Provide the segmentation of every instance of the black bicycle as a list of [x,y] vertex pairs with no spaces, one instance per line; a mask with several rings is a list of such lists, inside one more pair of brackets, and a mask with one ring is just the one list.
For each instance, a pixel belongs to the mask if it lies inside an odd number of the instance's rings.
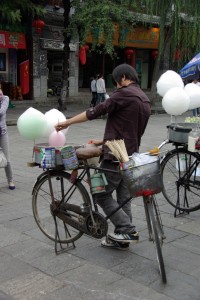
[[166,199],[175,209],[174,216],[177,216],[177,212],[181,213],[186,212],[188,213],[200,209],[200,154],[197,152],[191,152],[187,150],[187,144],[182,144],[174,143],[175,148],[167,153],[163,158],[161,163],[162,173],[163,190],[163,194]]
[[[86,160],[79,161],[79,166],[77,170],[70,173],[64,170],[48,169],[39,176],[33,188],[32,195],[32,207],[35,220],[40,230],[50,239],[55,242],[55,251],[58,255],[58,245],[63,249],[63,244],[75,246],[74,242],[80,238],[84,234],[100,239],[107,235],[108,227],[107,219],[133,198],[128,199],[111,214],[106,217],[99,213],[98,207],[95,201],[95,194],[88,192],[87,188],[92,191],[91,183],[92,173],[99,174],[110,172],[114,173],[119,171],[113,171],[94,166],[89,165]],[[160,213],[155,196],[152,192],[143,193],[143,200],[149,236],[149,240],[153,242],[155,246],[159,268],[163,283],[167,282],[166,274],[162,252],[163,239],[165,238]],[[160,171],[158,175],[160,179]],[[152,179],[153,176],[148,177]],[[76,176],[74,178],[74,172]]]

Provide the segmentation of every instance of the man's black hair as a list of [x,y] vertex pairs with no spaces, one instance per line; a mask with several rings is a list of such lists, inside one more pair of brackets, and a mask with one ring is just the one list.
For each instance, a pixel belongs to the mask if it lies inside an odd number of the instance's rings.
[[112,73],[113,82],[114,80],[117,83],[121,83],[123,77],[125,77],[125,79],[127,79],[136,82],[134,83],[139,83],[138,75],[136,71],[133,67],[128,64],[121,64],[115,68]]

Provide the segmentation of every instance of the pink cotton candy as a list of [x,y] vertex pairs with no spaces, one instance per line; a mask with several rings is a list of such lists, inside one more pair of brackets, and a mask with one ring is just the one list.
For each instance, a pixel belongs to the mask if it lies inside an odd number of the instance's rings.
[[63,147],[66,141],[66,138],[63,132],[59,131],[58,133],[55,129],[49,136],[49,146],[56,147]]

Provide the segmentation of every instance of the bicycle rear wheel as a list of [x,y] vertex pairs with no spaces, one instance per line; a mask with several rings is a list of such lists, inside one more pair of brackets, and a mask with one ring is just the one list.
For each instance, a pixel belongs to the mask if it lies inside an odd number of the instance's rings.
[[163,190],[163,194],[167,201],[175,208],[181,211],[191,212],[200,209],[200,163],[199,154],[190,152],[184,148],[176,148],[168,153],[163,160],[161,164],[162,174]]
[[165,268],[162,251],[163,237],[163,233],[162,226],[157,216],[157,211],[156,213],[155,207],[153,203],[154,200],[153,199],[154,196],[149,196],[148,199],[145,200],[146,209],[147,213],[147,219],[148,217],[147,223],[149,223],[150,227],[151,237],[153,242],[155,246],[159,268],[160,273],[162,278],[163,283],[166,283],[167,281],[166,275]]
[[[33,189],[32,204],[32,208],[34,217],[37,224],[39,228],[47,237],[53,241],[55,241],[55,222],[54,217],[51,210],[51,205],[52,201],[50,191],[49,183],[47,174],[43,175],[45,176],[40,177],[38,183],[37,181]],[[77,181],[73,188],[70,180],[70,174],[62,171],[51,171],[50,176],[53,190],[54,198],[58,205],[61,200],[70,204],[78,205],[90,203],[90,199],[88,194],[81,182]],[[83,233],[76,229],[70,226],[57,217],[56,216],[56,220],[59,236],[59,242],[64,243],[68,243],[73,242],[81,237]],[[77,213],[69,213],[70,217],[75,219],[76,221],[83,222],[83,217]]]

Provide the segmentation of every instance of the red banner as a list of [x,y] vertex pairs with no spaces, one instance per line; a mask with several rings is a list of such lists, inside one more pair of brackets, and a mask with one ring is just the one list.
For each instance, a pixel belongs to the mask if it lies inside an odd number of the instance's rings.
[[80,47],[79,52],[79,59],[82,65],[85,65],[86,63],[86,51],[85,47]]
[[20,85],[22,93],[22,95],[28,94],[29,92],[29,60],[27,60],[25,61],[20,64]]
[[5,31],[0,31],[0,48],[9,48],[22,49],[26,49],[26,41],[24,33],[9,32]]

